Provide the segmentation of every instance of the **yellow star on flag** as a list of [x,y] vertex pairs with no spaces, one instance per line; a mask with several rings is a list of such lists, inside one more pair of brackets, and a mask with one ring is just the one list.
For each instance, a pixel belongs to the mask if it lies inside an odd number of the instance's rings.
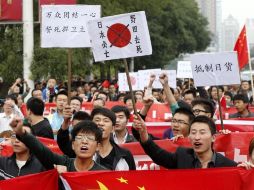
[[128,180],[125,179],[121,177],[122,178],[115,178],[118,180],[122,183],[128,184]]
[[145,187],[143,186],[141,187],[137,186],[139,190],[145,190]]

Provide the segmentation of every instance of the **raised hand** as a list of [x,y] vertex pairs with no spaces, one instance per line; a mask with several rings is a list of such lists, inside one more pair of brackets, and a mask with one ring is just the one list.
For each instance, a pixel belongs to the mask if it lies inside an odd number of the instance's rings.
[[167,84],[168,84],[168,78],[166,74],[164,73],[162,73],[159,77],[159,79],[162,85],[163,86]]

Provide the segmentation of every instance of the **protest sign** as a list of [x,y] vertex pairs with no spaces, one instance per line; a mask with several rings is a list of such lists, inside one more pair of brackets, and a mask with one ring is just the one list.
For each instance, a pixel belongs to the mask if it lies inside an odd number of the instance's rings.
[[94,57],[96,62],[100,61],[132,57],[148,55],[152,54],[152,49],[149,32],[146,19],[145,12],[141,11],[142,12],[136,12],[114,16],[106,17],[100,19],[92,20],[88,22],[88,29],[92,42],[92,48]]
[[177,78],[193,78],[191,67],[191,62],[189,61],[178,61],[177,68]]
[[88,20],[96,19],[100,18],[100,5],[42,5],[42,12],[41,35],[41,47],[45,48],[56,47],[68,48],[83,47],[91,47],[90,38],[88,33],[87,24]]
[[194,80],[195,85],[198,86],[214,86],[225,85],[240,84],[239,68],[238,63],[237,56],[236,52],[223,52],[221,53],[198,53],[191,56],[191,62],[192,72]]

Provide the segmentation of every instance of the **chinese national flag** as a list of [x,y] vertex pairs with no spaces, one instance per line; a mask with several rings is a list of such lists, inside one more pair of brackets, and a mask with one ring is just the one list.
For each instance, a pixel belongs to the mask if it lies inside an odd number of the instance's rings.
[[40,0],[39,2],[39,6],[44,5],[67,5],[76,4],[76,0]]
[[242,69],[247,63],[248,65],[249,59],[247,43],[246,32],[246,28],[244,24],[244,26],[240,34],[241,35],[239,35],[234,48],[234,51],[237,51],[238,57],[239,70],[240,69]]
[[210,190],[218,189],[222,190],[226,190],[230,189],[235,190],[239,190],[243,189],[248,190],[253,190],[254,179],[252,180],[254,176],[254,170],[247,170],[235,167],[237,168],[224,168],[202,169],[168,170],[142,171],[124,171],[96,172],[77,172],[63,173],[62,176],[65,180],[65,186],[66,190],[118,190],[122,189],[127,190],[149,190],[182,189],[192,189],[199,190],[203,189]]
[[0,21],[5,20],[17,21],[21,21],[22,19],[22,1],[20,0],[0,0]]
[[58,188],[58,172],[55,170],[52,170],[48,171],[36,174],[27,175],[19,177],[13,178],[6,180],[1,180],[0,183],[0,189],[3,190],[18,190],[16,189],[23,190],[57,190]]

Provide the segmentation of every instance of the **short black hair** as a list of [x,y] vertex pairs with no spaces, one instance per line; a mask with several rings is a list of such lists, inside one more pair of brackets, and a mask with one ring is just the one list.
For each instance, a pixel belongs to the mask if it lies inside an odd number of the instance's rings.
[[185,107],[181,107],[177,109],[176,110],[174,114],[175,116],[176,113],[183,114],[187,116],[188,116],[189,120],[189,124],[191,124],[195,117],[195,116],[192,111],[191,109]]
[[33,96],[34,91],[40,91],[43,92],[41,91],[43,90],[34,88],[31,92],[31,96]]
[[113,111],[115,113],[124,112],[125,115],[128,120],[130,117],[130,112],[127,107],[120,105],[116,105],[117,106],[113,106],[111,109],[111,111]]
[[211,133],[212,135],[216,134],[216,126],[214,121],[213,120],[213,119],[203,115],[202,115],[195,117],[193,121],[191,123],[190,128],[191,130],[191,126],[195,123],[204,123],[208,125]]
[[81,121],[86,120],[90,120],[91,122],[92,119],[90,115],[86,112],[82,111],[80,111],[76,112],[73,116],[73,120],[80,120]]
[[93,120],[94,116],[100,114],[104,116],[109,118],[112,122],[113,126],[116,124],[116,118],[115,113],[108,109],[103,107],[97,107],[99,108],[94,108],[91,113],[91,116]]
[[100,128],[98,128],[98,127],[94,122],[87,120],[80,122],[74,126],[72,132],[71,131],[72,141],[76,140],[75,139],[75,138],[79,132],[84,133],[91,133],[95,135],[95,137],[96,141],[100,143],[102,140],[102,132]]
[[211,114],[211,118],[212,118],[215,112],[215,107],[213,103],[212,102],[212,101],[202,98],[197,98],[193,100],[191,104],[192,104],[192,108],[193,107],[196,105],[200,105],[204,107],[205,111]]
[[26,104],[27,109],[31,111],[34,115],[41,116],[43,116],[44,108],[45,107],[44,103],[41,99],[34,97],[30,97],[32,98],[29,98]]
[[186,94],[192,94],[194,98],[198,95],[196,95],[196,90],[194,89],[190,89],[186,90],[183,94],[184,97]]
[[245,103],[249,103],[249,99],[247,95],[245,94],[236,94],[233,98],[233,102],[237,100],[241,100]]
[[119,93],[117,96],[117,100],[118,100],[122,97],[125,97],[126,94],[124,93]]
[[70,102],[73,100],[78,100],[82,106],[83,100],[81,97],[77,96],[73,96],[72,98],[71,96]]
[[[124,102],[126,105],[127,100],[131,99],[132,101],[132,97],[131,94],[126,94],[124,98]],[[136,103],[136,97],[134,95],[134,99]]]
[[68,94],[66,90],[60,90],[55,96],[56,100],[59,95],[64,95],[68,97]]
[[13,100],[17,106],[18,101],[17,100],[17,95],[15,94],[10,94],[5,97],[6,100],[9,99]]

